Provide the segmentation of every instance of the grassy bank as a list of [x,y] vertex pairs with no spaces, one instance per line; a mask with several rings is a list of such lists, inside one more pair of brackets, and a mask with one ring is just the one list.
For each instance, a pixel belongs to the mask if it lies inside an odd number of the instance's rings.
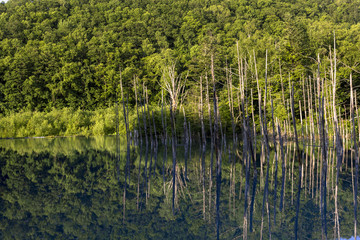
[[[48,112],[26,111],[16,113],[12,113],[8,115],[0,115],[0,138],[13,138],[50,136],[100,136],[116,134],[116,124],[119,123],[119,132],[121,136],[126,136],[126,130],[123,113],[123,107],[119,104],[118,113],[119,120],[116,119],[117,111],[115,106],[110,107],[103,109],[98,109],[93,111],[67,108],[59,109],[54,109]],[[149,135],[151,127],[151,134],[154,134],[154,123],[158,134],[163,133],[161,111],[161,107],[157,106],[149,106],[145,113],[143,108],[139,109],[140,130],[144,130],[144,119],[145,117]],[[128,120],[129,124],[129,130],[138,129],[138,120],[136,110],[129,108]],[[199,126],[197,114],[189,109],[188,111],[190,115],[188,120],[191,120],[192,127],[195,131],[199,131]],[[178,132],[183,131],[183,115],[178,111],[176,128]],[[167,119],[167,131],[171,132],[169,114],[169,110],[164,108],[164,115]]]
[[[84,136],[95,135],[107,135],[115,133],[116,119],[116,112],[114,107],[103,109],[99,109],[94,111],[78,110],[73,110],[69,108],[59,109],[54,109],[49,112],[33,112],[27,111],[18,113],[14,113],[6,116],[1,116],[0,121],[0,138],[27,137],[50,136],[67,136],[80,135]],[[121,125],[119,129],[123,129]]]
[[[48,112],[26,111],[4,115],[0,115],[0,138],[10,138],[39,137],[44,136],[48,137],[57,136],[100,136],[116,134],[116,123],[119,123],[119,129],[120,135],[125,136],[126,134],[122,105],[119,105],[118,112],[118,121],[116,118],[116,107],[114,106],[103,109],[98,109],[93,111],[67,108],[59,109],[54,109]],[[158,136],[164,133],[164,126],[168,134],[171,134],[170,115],[169,108],[164,106],[162,116],[161,111],[161,106],[157,105],[149,105],[149,108],[139,108],[139,118],[138,120],[136,109],[130,107],[128,119],[130,131],[139,130],[144,134],[144,120],[146,121],[147,135],[153,135],[155,130]],[[181,137],[184,131],[184,122],[183,107],[186,114],[187,128],[190,127],[193,136],[199,137],[201,132],[201,124],[197,107],[191,104],[184,105],[176,113],[176,133]],[[232,136],[232,131],[230,115],[225,106],[220,106],[222,126],[221,131],[228,136]],[[204,125],[206,136],[210,136],[209,121],[208,113],[204,111]],[[238,120],[235,124],[236,132],[238,133],[242,130]],[[260,125],[257,118],[256,121],[257,130],[260,131]]]

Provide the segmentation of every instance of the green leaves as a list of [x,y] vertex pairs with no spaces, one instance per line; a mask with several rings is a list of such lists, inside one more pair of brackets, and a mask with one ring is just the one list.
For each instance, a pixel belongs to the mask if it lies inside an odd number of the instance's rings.
[[[215,78],[219,82],[218,91],[226,91],[222,84],[226,78],[224,68],[238,69],[238,64],[236,42],[239,41],[239,53],[247,68],[247,77],[251,85],[255,78],[253,50],[256,54],[258,75],[262,83],[265,71],[265,50],[269,52],[269,76],[279,75],[278,61],[280,60],[283,74],[289,75],[296,80],[303,76],[311,75],[316,64],[313,60],[319,54],[322,59],[327,59],[329,55],[329,46],[332,46],[334,29],[337,37],[338,75],[343,79],[348,78],[350,69],[360,72],[358,52],[360,48],[358,2],[351,2],[295,1],[264,0],[258,1],[220,1],[204,2],[196,0],[184,1],[84,1],[43,0],[35,1],[12,0],[0,6],[0,113],[20,112],[22,109],[48,111],[55,107],[91,110],[108,107],[116,100],[121,69],[124,88],[130,99],[130,107],[134,106],[133,77],[139,78],[139,84],[147,86],[150,103],[157,102],[161,89],[158,83],[162,77],[164,67],[176,61],[178,74],[188,74],[189,78],[187,86],[193,93],[197,92],[197,80],[202,76],[210,76],[210,56],[214,54],[215,66]],[[188,95],[187,104],[197,102],[196,97]],[[325,69],[329,67],[329,62],[325,60],[321,63]],[[346,97],[347,93],[339,87],[340,95]],[[278,93],[278,89],[272,92]]]

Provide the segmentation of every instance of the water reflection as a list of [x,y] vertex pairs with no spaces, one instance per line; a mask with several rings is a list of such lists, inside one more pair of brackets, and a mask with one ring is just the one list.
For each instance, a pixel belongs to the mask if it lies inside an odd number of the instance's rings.
[[[173,164],[172,143],[159,141],[155,146],[127,144],[125,140],[114,137],[0,140],[0,164],[1,170],[0,193],[0,239],[60,238],[85,239],[215,239],[219,228],[219,239],[262,239],[287,239],[320,239],[325,225],[327,238],[333,239],[339,236],[344,239],[350,239],[354,233],[354,188],[355,164],[351,158],[351,152],[345,154],[343,168],[337,167],[337,155],[328,147],[326,157],[327,169],[322,169],[321,149],[307,142],[303,143],[302,166],[296,159],[296,144],[288,141],[278,128],[277,144],[269,143],[270,154],[266,156],[266,147],[259,141],[255,144],[251,140],[246,143],[223,143],[219,148],[219,158],[215,156],[213,143],[204,145],[196,139],[176,145],[176,165]],[[325,203],[327,212],[321,207]],[[215,161],[214,172],[211,165]]]

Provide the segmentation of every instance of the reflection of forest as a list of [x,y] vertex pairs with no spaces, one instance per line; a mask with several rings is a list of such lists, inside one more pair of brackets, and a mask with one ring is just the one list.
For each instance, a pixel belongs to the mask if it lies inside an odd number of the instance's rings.
[[[116,153],[116,138],[113,136],[98,136],[96,137],[73,137],[39,138],[30,138],[8,139],[0,139],[0,147],[7,149],[15,150],[20,154],[35,152],[39,153],[47,150],[55,154],[61,154],[70,155],[74,151],[83,152],[89,149],[101,150],[105,150],[111,153]],[[124,148],[120,148],[121,151],[126,151],[126,143]]]
[[[212,239],[216,237],[215,214],[216,192],[215,175],[209,177],[212,153],[209,145],[203,158],[200,143],[184,151],[184,146],[179,146],[177,151],[175,216],[172,212],[172,163],[170,149],[166,152],[162,146],[159,150],[141,148],[137,146],[131,146],[127,162],[126,144],[121,146],[118,157],[116,150],[116,138],[110,137],[98,139],[77,138],[12,140],[1,142],[0,163],[1,171],[0,194],[0,238],[5,239],[153,239]],[[223,145],[220,214],[220,239],[241,238],[245,233],[249,239],[259,239],[261,232],[261,214],[266,171],[261,169],[260,161],[265,161],[259,147],[257,158],[258,172],[254,203],[252,209],[253,168],[246,168],[246,162],[241,161],[241,147],[234,156]],[[283,176],[280,157],[277,178],[277,186],[275,195],[274,153],[270,155],[269,182],[269,194],[262,232],[263,238],[268,239],[270,218],[272,238],[293,239],[299,178],[299,167],[293,156],[295,147],[291,142],[285,149],[284,193],[280,194]],[[308,145],[300,181],[301,189],[298,236],[302,239],[321,239],[320,198],[319,192],[320,170],[317,163],[318,150]],[[342,165],[339,184],[338,201],[341,236],[348,238],[353,234],[353,202],[351,170],[352,163]],[[327,187],[327,220],[328,238],[334,235],[334,194],[336,171],[334,164],[335,154],[330,151]],[[253,232],[249,231],[251,210],[253,213]],[[273,218],[276,211],[276,222]],[[279,204],[283,204],[281,212]]]

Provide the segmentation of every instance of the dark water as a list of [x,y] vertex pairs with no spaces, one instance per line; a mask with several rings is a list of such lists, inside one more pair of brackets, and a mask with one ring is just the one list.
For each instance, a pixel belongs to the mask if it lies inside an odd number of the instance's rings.
[[326,202],[325,223],[321,217],[321,181],[321,154],[318,147],[304,146],[303,169],[294,157],[295,144],[291,143],[286,144],[281,155],[281,149],[277,145],[278,161],[277,166],[273,145],[269,160],[268,191],[264,193],[267,170],[265,155],[259,142],[256,151],[256,171],[254,171],[254,163],[249,155],[243,153],[243,147],[238,144],[224,143],[221,147],[221,165],[217,165],[214,149],[209,142],[204,151],[199,143],[193,142],[192,147],[178,144],[176,148],[175,175],[170,142],[166,145],[160,142],[158,147],[132,144],[128,146],[124,140],[116,141],[116,137],[101,137],[97,138],[68,138],[5,140],[0,140],[0,239],[216,239],[218,230],[220,239],[270,239],[321,239],[326,226],[326,238],[335,239],[340,234],[341,238],[348,239],[354,236],[354,199],[353,188],[355,175],[350,151],[346,151],[339,174],[338,193],[338,216],[339,228],[336,228],[335,199],[336,173],[336,156],[332,149],[328,148],[328,165],[326,183]]

